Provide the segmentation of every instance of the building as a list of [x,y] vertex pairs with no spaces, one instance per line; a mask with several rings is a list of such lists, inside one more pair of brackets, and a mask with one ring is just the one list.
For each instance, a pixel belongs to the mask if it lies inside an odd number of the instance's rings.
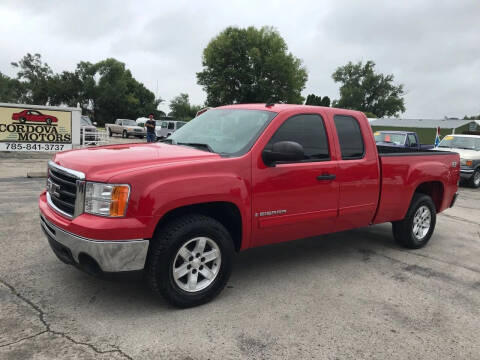
[[429,144],[433,144],[435,139],[437,127],[440,127],[440,131],[441,137],[452,133],[459,134],[470,132],[480,132],[480,120],[467,120],[445,119],[403,119],[387,118],[371,119],[370,117],[369,121],[373,131],[388,130],[395,130],[399,131],[403,130],[408,131],[413,131],[417,133],[421,143]]

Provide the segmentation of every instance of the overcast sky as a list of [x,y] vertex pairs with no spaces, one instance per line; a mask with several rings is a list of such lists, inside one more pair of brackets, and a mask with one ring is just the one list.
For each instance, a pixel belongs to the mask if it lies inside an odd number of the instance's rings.
[[364,1],[349,0],[318,1],[171,1],[51,1],[1,0],[0,5],[0,71],[13,77],[15,73],[9,62],[17,61],[27,53],[39,53],[55,72],[74,70],[79,60],[95,62],[111,56],[125,63],[137,80],[166,101],[160,108],[168,111],[168,101],[181,92],[189,93],[192,104],[202,104],[207,96],[196,82],[196,72],[200,71],[202,51],[209,41],[227,26],[273,26],[278,30],[295,56],[302,59],[308,71],[308,80],[303,94],[327,95],[332,99],[338,98],[338,85],[333,82],[331,75],[337,67],[350,61],[373,60],[377,65],[377,71],[394,74],[396,83],[404,84],[406,91],[406,111],[401,117],[416,118],[432,118],[480,114],[480,0]]

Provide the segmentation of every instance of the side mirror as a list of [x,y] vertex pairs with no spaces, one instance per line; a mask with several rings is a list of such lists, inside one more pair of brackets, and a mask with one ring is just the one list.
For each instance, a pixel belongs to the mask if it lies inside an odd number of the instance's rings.
[[93,122],[93,125],[96,126],[97,126],[97,122]]
[[304,160],[305,156],[303,146],[296,142],[290,141],[282,141],[274,143],[271,150],[265,150],[262,152],[262,156],[264,163],[268,166],[274,166],[276,162],[291,162]]

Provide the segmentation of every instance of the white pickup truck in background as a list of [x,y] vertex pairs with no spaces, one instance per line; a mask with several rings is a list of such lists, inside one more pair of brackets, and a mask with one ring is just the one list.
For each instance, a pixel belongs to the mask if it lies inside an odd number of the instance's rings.
[[138,126],[135,120],[127,119],[117,119],[114,124],[104,124],[109,137],[113,136],[113,134],[121,134],[123,138],[127,138],[130,136],[135,136],[141,138],[146,137],[146,128]]

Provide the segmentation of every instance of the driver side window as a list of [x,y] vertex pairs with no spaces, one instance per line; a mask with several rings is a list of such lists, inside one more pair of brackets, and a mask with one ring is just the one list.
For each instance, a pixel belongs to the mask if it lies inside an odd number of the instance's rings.
[[314,114],[303,114],[294,116],[286,120],[280,127],[272,137],[266,147],[266,149],[271,150],[274,143],[282,141],[293,141],[303,146],[305,158],[302,162],[330,160],[328,141],[323,120],[321,116]]

